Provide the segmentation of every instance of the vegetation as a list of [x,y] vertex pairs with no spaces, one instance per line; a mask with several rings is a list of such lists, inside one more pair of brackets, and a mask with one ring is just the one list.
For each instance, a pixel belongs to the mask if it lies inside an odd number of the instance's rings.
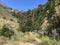
[[[42,5],[43,4],[38,5],[38,7],[32,10],[24,11],[19,11],[11,9],[13,8],[8,8],[6,7],[5,9],[11,14],[12,14],[12,17],[13,15],[15,19],[16,17],[18,24],[19,22],[19,28],[17,32],[14,32],[12,28],[11,30],[8,26],[7,28],[5,24],[2,29],[0,31],[0,36],[2,36],[10,38],[12,40],[21,41],[25,42],[29,42],[33,43],[37,45],[60,45],[60,15],[56,14],[56,8],[55,10],[56,6],[56,3],[58,5],[60,0],[48,0],[48,2],[46,4]],[[9,20],[13,22],[14,21],[12,18]],[[6,17],[5,16],[2,18],[6,20]],[[9,12],[9,10],[13,10],[13,11],[11,11]],[[47,24],[49,25],[44,25]],[[46,27],[48,28],[43,28]]]
[[14,31],[10,29],[8,27],[7,28],[5,24],[2,29],[0,31],[0,36],[4,36],[10,38],[11,38],[12,35],[14,35]]

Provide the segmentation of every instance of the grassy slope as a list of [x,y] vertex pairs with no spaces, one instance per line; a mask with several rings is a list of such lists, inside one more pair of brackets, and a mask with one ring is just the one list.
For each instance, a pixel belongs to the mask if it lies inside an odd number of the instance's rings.
[[7,10],[3,7],[0,5],[0,28],[2,28],[5,23],[9,28],[11,28],[13,30],[17,30],[19,28],[19,24],[17,22],[17,18],[16,18],[9,13],[8,10]]

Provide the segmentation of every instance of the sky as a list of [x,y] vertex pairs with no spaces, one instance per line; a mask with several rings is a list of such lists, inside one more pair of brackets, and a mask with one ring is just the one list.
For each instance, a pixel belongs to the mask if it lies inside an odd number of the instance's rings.
[[14,9],[21,10],[25,10],[37,8],[39,4],[44,4],[48,1],[46,0],[0,0],[1,3],[5,4],[5,5]]

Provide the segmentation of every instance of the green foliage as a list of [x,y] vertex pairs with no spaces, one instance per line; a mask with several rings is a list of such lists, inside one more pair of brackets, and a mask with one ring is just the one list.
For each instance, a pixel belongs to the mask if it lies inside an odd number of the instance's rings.
[[[19,32],[18,35],[14,35],[14,36],[13,35],[11,40],[22,41],[22,42],[31,42],[31,43],[34,43],[38,41],[35,40],[35,38],[38,38],[39,37],[39,34],[35,32],[31,32],[31,34],[28,32],[23,33],[23,32]],[[32,34],[32,35],[31,34]]]
[[10,29],[4,25],[2,29],[0,31],[0,35],[3,36],[11,38],[12,35],[14,35],[14,31]]
[[42,25],[43,21],[43,20],[45,17],[45,12],[46,14],[45,9],[45,5],[39,5],[38,8],[31,10],[29,10],[25,12],[21,12],[15,13],[17,11],[15,11],[11,14],[16,17],[17,19],[18,17],[18,23],[21,25],[18,25],[22,28],[19,30],[23,32],[30,31],[39,30],[41,25]]
[[[20,11],[16,12],[16,10],[13,11],[13,12],[11,12],[11,13],[14,17],[18,19],[17,23],[18,22],[20,27],[19,27],[19,30],[20,32],[19,32],[20,34],[17,33],[17,35],[14,35],[14,31],[10,29],[4,25],[3,28],[0,30],[0,34],[2,36],[8,37],[11,38],[11,40],[23,41],[23,42],[32,42],[35,43],[36,45],[60,45],[60,40],[59,37],[60,37],[60,16],[56,16],[56,12],[55,12],[56,10],[55,10],[55,1],[57,1],[58,5],[60,0],[48,0],[48,2],[45,5],[42,5],[40,4],[40,5],[38,5],[38,8],[36,8],[32,10],[29,10],[24,12],[24,11],[22,11],[20,12]],[[47,20],[49,25],[46,30],[41,30],[42,24],[44,24],[44,21]],[[40,36],[41,34],[39,34],[37,33],[38,31],[43,31],[42,33],[45,31],[45,33],[44,34],[42,34],[42,36]],[[37,42],[35,38],[38,38],[41,39],[41,42]],[[52,30],[56,29],[56,32],[52,32]],[[31,34],[25,32],[30,32],[30,31],[34,33],[31,33]],[[6,17],[3,17],[4,19],[6,19]],[[55,35],[53,33],[57,33],[57,35],[56,34]],[[9,20],[14,21],[12,19]],[[0,10],[2,10],[2,8],[0,7],[1,9]],[[34,32],[35,30],[36,32]],[[22,34],[21,32],[23,32]],[[46,19],[46,18],[48,18]],[[45,35],[43,36],[43,35]],[[54,37],[54,36],[56,36]],[[56,40],[56,39],[58,39]],[[6,8],[7,9],[7,8]],[[8,8],[9,9],[9,8]],[[11,10],[12,10],[12,9]],[[45,25],[46,26],[46,25]],[[45,34],[46,33],[46,34]],[[12,38],[11,37],[12,37]],[[53,37],[53,38],[52,37]],[[58,40],[58,41],[57,41]]]
[[[23,12],[25,11],[17,12],[17,14],[15,9],[13,13],[12,11],[12,15],[16,17],[17,19],[18,17],[18,21],[20,28],[19,26],[19,31],[26,32],[33,31],[37,31],[41,30],[41,26],[45,20],[45,18],[47,18],[49,25],[46,30],[46,31],[48,34],[49,35],[53,35],[51,33],[52,29],[55,29],[53,28],[57,29],[59,28],[56,28],[60,26],[60,25],[57,25],[60,23],[57,23],[57,20],[59,20],[57,16],[55,18],[55,12],[56,14],[55,10],[56,12],[55,7],[55,1],[57,0],[48,0],[48,1],[45,5],[41,5],[41,4],[37,6],[39,7],[32,10],[30,10]],[[60,33],[59,29],[57,32],[59,31]],[[59,18],[60,18],[60,17],[59,16]]]
[[57,42],[60,42],[60,41],[56,41],[55,39],[50,39],[50,38],[46,36],[42,36],[42,38],[43,42],[39,44],[42,45],[59,45],[60,43]]

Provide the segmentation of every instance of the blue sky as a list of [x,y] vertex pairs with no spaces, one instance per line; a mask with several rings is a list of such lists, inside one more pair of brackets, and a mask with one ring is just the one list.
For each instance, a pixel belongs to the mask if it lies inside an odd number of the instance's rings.
[[48,1],[46,0],[0,0],[0,2],[1,2],[9,7],[19,10],[26,10],[36,8],[38,7],[38,4],[44,4]]

